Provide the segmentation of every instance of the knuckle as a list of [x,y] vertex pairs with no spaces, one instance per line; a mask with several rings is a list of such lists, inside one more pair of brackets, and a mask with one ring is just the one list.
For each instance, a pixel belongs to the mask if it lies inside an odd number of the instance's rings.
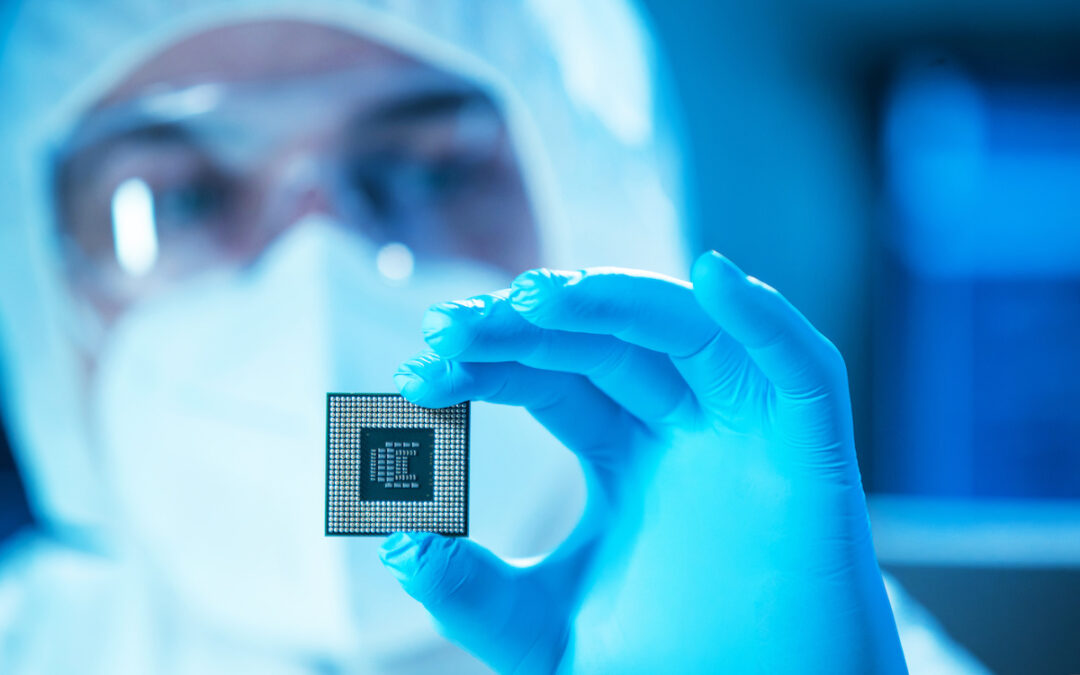
[[846,362],[840,350],[832,341],[821,335],[820,342],[820,351],[819,362],[822,368],[824,374],[836,384],[842,384],[846,388],[848,376]]
[[602,379],[607,376],[623,367],[634,354],[634,349],[629,343],[616,342],[603,358],[588,368],[585,374],[592,379]]

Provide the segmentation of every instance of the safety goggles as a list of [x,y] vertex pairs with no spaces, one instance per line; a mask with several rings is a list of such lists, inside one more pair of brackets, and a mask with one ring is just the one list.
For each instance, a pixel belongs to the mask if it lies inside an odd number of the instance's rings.
[[212,268],[250,264],[282,232],[313,210],[325,213],[379,247],[389,246],[409,259],[390,276],[441,258],[472,259],[514,272],[534,262],[537,242],[535,223],[504,115],[492,97],[475,84],[423,64],[388,67],[351,67],[311,76],[252,82],[204,83],[156,92],[94,110],[81,122],[55,155],[53,178],[59,240],[65,271],[76,288],[105,306],[120,306]]

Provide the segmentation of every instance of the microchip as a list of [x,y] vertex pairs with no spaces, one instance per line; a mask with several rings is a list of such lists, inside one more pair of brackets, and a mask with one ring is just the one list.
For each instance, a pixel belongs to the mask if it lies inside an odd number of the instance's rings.
[[413,405],[397,394],[366,394],[330,393],[327,402],[327,473],[325,534],[330,535],[383,535],[398,531],[422,531],[454,536],[466,536],[468,532],[468,463],[469,403],[465,402],[445,408],[431,409]]

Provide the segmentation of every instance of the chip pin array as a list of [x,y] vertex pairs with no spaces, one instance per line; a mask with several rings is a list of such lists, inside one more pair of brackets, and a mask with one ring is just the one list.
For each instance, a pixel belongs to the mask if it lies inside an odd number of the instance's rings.
[[[328,394],[327,413],[327,460],[326,535],[379,535],[397,531],[426,531],[449,535],[466,536],[467,528],[469,403],[465,402],[442,409],[429,409],[413,405],[397,394]],[[401,474],[401,467],[408,467],[409,474]],[[391,450],[378,452],[389,444]],[[408,453],[395,450],[408,447]]]

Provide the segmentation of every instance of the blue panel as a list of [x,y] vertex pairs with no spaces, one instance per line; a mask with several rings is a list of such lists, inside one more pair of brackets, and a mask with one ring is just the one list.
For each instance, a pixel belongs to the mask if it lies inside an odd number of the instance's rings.
[[1000,81],[967,73],[954,64],[930,68],[915,61],[899,69],[886,112],[884,146],[890,201],[886,262],[880,271],[877,309],[875,436],[880,459],[875,470],[875,485],[888,492],[950,496],[1080,498],[1080,198],[1080,84]]

